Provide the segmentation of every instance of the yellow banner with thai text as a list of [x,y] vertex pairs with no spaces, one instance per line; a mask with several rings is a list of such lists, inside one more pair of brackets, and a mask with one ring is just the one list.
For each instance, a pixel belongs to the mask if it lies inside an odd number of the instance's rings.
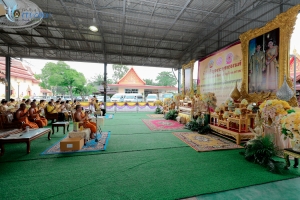
[[211,92],[215,93],[217,100],[217,105],[223,103],[229,98],[231,93],[235,86],[236,81],[238,84],[238,88],[240,89],[242,78],[242,72],[243,74],[242,65],[242,54],[241,45],[239,42],[231,45],[222,49],[211,55],[199,61],[198,72],[198,85],[200,85],[200,92],[202,93]]

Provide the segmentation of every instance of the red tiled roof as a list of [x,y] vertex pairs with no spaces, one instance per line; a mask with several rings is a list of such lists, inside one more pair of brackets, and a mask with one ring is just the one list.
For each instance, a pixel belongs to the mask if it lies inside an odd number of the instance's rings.
[[[11,62],[11,77],[23,78],[28,80],[32,80],[32,82],[36,83],[40,83],[41,81],[36,79],[34,76],[34,74],[29,66],[24,65],[21,61],[14,59],[12,59]],[[5,73],[5,57],[0,57],[0,70]]]
[[40,91],[42,93],[52,93],[52,91],[48,89],[41,88]]

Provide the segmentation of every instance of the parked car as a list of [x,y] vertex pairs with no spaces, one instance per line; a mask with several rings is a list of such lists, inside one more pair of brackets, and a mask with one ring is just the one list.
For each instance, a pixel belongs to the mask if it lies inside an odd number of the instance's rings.
[[82,101],[82,97],[80,96],[78,96],[74,99],[77,101]]
[[158,98],[157,94],[148,94],[147,99],[146,97],[146,102],[153,102],[157,100]]
[[162,95],[162,102],[163,102],[165,98],[169,98],[173,99],[173,96],[175,96],[171,93],[166,93]]
[[125,93],[118,93],[114,94],[111,98],[111,101],[114,102],[123,102],[125,97]]
[[142,94],[132,93],[128,93],[130,94],[126,94],[124,100],[124,102],[143,102],[144,100]]
[[[99,102],[104,102],[104,96],[98,96],[96,97]],[[111,98],[108,96],[106,96],[106,102],[111,102]]]

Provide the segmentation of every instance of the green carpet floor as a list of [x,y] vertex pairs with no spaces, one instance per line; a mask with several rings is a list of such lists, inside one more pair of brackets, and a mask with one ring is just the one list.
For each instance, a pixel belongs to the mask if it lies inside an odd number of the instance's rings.
[[5,145],[6,151],[4,155],[0,157],[0,168],[1,174],[0,189],[1,199],[180,199],[214,192],[218,192],[253,185],[298,177],[300,173],[298,169],[292,169],[281,175],[273,174],[258,165],[247,162],[238,152],[242,150],[230,150],[198,153],[173,135],[171,131],[150,131],[141,119],[150,118],[144,113],[116,113],[113,119],[106,120],[103,129],[111,131],[111,137],[106,151],[55,155],[39,155],[45,150],[63,137],[62,128],[52,136],[49,142],[46,135],[32,142],[30,154],[26,154],[26,144],[13,144]]

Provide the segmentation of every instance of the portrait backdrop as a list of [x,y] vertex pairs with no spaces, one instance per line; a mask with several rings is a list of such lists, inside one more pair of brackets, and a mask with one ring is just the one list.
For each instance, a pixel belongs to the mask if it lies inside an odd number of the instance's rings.
[[271,31],[252,39],[249,41],[248,60],[248,91],[249,93],[266,91],[264,92],[276,92],[278,85],[278,74],[279,42],[279,28],[278,28]]
[[213,92],[217,98],[217,106],[224,102],[229,98],[231,93],[235,86],[237,81],[239,86],[242,79],[242,54],[241,45],[239,41],[222,49],[214,53],[203,59],[199,60],[198,73],[198,85],[200,85],[200,92],[203,93],[209,92]]

